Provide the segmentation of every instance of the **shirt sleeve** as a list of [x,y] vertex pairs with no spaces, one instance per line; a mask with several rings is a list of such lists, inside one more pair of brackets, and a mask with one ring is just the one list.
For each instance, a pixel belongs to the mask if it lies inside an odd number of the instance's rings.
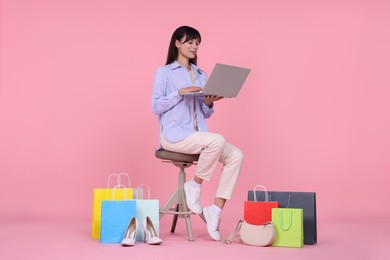
[[158,115],[168,110],[174,106],[184,98],[179,95],[178,91],[170,92],[172,93],[167,94],[167,74],[164,68],[162,67],[157,70],[155,77],[152,95],[152,110],[155,115]]
[[211,105],[211,107],[207,106],[202,99],[202,105],[201,105],[204,116],[206,119],[210,117],[213,114],[214,110],[214,104]]

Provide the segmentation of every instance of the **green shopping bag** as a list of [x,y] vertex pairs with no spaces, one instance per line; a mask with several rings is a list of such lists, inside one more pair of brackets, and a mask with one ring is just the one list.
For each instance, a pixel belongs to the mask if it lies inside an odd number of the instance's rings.
[[272,246],[289,247],[303,247],[304,243],[303,218],[303,209],[293,208],[272,208],[272,222],[274,225],[276,232],[276,239]]

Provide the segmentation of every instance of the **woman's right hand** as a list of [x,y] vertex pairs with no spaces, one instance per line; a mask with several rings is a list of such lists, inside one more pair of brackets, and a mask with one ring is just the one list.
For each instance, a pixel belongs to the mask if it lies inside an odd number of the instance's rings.
[[178,94],[181,95],[192,92],[196,92],[201,90],[202,89],[201,87],[191,86],[189,87],[183,88],[178,91]]

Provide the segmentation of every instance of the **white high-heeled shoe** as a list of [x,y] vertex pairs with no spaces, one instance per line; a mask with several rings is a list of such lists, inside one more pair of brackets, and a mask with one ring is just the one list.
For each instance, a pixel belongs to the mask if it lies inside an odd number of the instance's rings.
[[122,242],[122,246],[134,246],[136,242],[136,235],[138,228],[138,223],[136,218],[134,216],[129,223],[124,235]]
[[153,224],[150,218],[147,216],[144,221],[143,223],[144,233],[144,242],[146,242],[151,245],[158,245],[162,243],[162,239],[158,237]]

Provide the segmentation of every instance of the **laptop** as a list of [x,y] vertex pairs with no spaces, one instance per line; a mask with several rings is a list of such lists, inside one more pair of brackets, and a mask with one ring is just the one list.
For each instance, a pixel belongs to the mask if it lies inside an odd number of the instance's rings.
[[194,92],[190,92],[183,95],[197,95],[204,96],[211,95],[220,96],[228,98],[236,97],[248,76],[251,70],[252,69],[245,68],[229,65],[217,63],[214,67],[213,71],[208,79],[204,88],[200,91]]

